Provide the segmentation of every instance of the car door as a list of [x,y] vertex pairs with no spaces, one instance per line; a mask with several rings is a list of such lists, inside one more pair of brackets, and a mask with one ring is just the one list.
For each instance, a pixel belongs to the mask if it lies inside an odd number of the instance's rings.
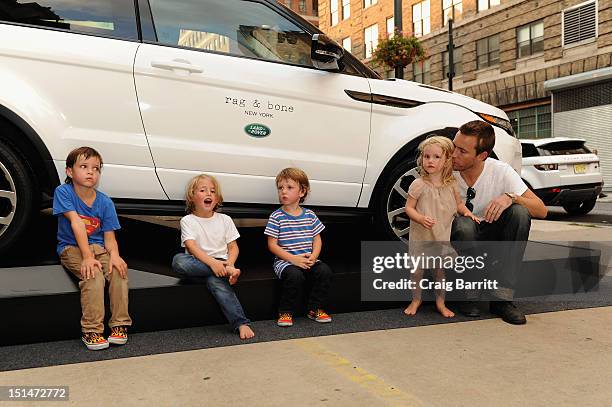
[[205,172],[215,175],[223,187],[226,201],[250,203],[277,203],[274,177],[283,167],[294,166],[302,168],[310,177],[313,191],[309,201],[311,205],[356,206],[359,197],[366,164],[370,126],[370,104],[350,99],[345,90],[369,93],[368,80],[357,72],[337,73],[314,69],[310,58],[312,34],[291,20],[291,15],[264,1],[230,0],[149,0],[158,42],[144,43],[137,52],[134,72],[142,118],[160,181],[170,199],[183,199],[186,182],[196,173]]

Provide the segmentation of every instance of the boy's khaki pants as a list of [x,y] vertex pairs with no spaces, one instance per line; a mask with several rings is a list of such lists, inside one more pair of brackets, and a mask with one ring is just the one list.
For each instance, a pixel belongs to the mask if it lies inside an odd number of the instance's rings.
[[109,327],[122,326],[131,326],[132,321],[128,313],[128,278],[123,279],[116,269],[109,276],[109,255],[104,247],[93,243],[90,248],[95,257],[103,266],[103,273],[96,270],[94,278],[87,280],[83,279],[80,272],[82,257],[79,248],[74,246],[67,246],[61,254],[60,259],[62,265],[80,280],[79,285],[81,296],[82,317],[81,322],[82,332],[95,332],[101,334],[105,331],[103,323],[105,311],[104,300],[105,281],[109,281],[109,292],[111,315]]

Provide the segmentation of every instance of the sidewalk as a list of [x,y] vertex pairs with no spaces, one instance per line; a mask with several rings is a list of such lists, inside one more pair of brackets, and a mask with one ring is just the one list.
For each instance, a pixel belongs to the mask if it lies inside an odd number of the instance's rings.
[[612,373],[612,331],[608,328],[612,315],[612,307],[599,308],[530,315],[528,324],[520,327],[508,325],[497,319],[281,341],[61,366],[5,372],[0,375],[0,385],[64,385],[70,387],[70,403],[45,403],[45,405],[169,405],[210,406],[233,405],[266,406],[468,406],[595,406],[608,405],[612,395],[609,378]]

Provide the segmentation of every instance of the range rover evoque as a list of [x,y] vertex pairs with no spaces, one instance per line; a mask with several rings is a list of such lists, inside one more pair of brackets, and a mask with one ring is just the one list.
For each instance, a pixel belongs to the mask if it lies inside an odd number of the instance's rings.
[[186,181],[198,172],[213,173],[223,185],[227,212],[235,216],[266,216],[278,204],[273,177],[285,166],[302,167],[312,180],[312,192],[307,204],[324,214],[372,215],[388,237],[406,237],[409,222],[402,211],[408,186],[414,178],[416,147],[423,138],[434,133],[452,137],[461,124],[478,118],[493,124],[497,136],[495,155],[520,171],[522,151],[504,111],[463,95],[407,81],[384,80],[313,26],[273,0],[0,0],[0,251],[8,247],[22,233],[33,212],[50,204],[53,189],[64,179],[65,158],[71,149],[87,144],[99,150],[105,161],[100,188],[114,199],[119,212],[180,213]]

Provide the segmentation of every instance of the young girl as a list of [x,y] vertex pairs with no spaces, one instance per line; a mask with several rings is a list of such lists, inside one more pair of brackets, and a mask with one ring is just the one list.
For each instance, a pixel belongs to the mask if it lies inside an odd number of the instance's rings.
[[[452,163],[453,143],[448,137],[434,136],[423,141],[419,146],[419,155],[417,161],[418,170],[421,176],[410,185],[405,210],[410,219],[410,227],[409,242],[430,241],[449,242],[453,218],[457,213],[471,218],[476,222],[480,222],[465,205],[459,195],[453,174]],[[421,289],[419,283],[422,277],[423,269],[415,271],[414,276],[417,283],[412,301],[403,313],[409,315],[415,315],[421,303]],[[436,309],[445,317],[453,317],[454,313],[445,306],[444,295],[444,290],[436,290]],[[444,277],[443,269],[434,269],[434,274],[437,281],[441,281]]]
[[193,178],[188,184],[186,192],[187,215],[181,219],[181,243],[186,249],[186,253],[179,253],[174,257],[172,265],[174,271],[183,277],[205,278],[209,290],[216,300],[234,330],[238,332],[241,339],[248,339],[255,336],[249,325],[250,321],[246,317],[239,301],[230,285],[236,284],[241,271],[234,266],[239,251],[237,241],[239,234],[232,220],[229,216],[215,212],[223,202],[220,185],[214,177],[203,174]]

